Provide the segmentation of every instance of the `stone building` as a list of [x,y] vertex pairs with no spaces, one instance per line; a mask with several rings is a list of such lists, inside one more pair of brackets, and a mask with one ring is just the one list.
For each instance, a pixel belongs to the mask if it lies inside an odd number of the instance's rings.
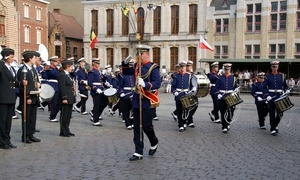
[[[101,60],[101,68],[109,64],[116,68],[121,62],[121,61],[129,55],[135,56],[135,46],[140,42],[136,38],[136,34],[139,33],[142,43],[152,47],[152,54],[150,58],[152,61],[160,65],[161,70],[167,72],[175,70],[175,65],[180,61],[188,59],[194,61],[194,69],[204,68],[205,63],[200,64],[199,59],[207,54],[212,52],[207,52],[198,48],[200,35],[206,38],[207,30],[206,17],[208,4],[206,0],[187,1],[169,0],[136,1],[135,5],[132,1],[106,0],[88,0],[83,2],[84,8],[84,47],[86,59],[90,61],[92,57],[99,57]],[[95,49],[91,50],[90,45],[90,35],[92,29],[98,37],[98,42]]]
[[20,46],[19,45],[19,36],[16,36],[16,34],[19,34],[19,29],[18,25],[19,19],[19,14],[17,11],[13,1],[9,0],[1,0],[0,3],[0,44],[1,48],[5,48],[6,47],[11,48],[15,50],[15,59],[19,59]]

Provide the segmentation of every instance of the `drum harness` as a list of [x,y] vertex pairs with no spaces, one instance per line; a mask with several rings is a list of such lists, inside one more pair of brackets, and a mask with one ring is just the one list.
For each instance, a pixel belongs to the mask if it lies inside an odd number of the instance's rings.
[[[186,94],[187,95],[193,94],[192,95],[192,97],[196,99],[197,99],[197,103],[194,105],[188,108],[186,108],[182,110],[182,119],[185,120],[189,117],[189,113],[194,109],[198,107],[199,101],[198,103],[198,99],[192,91],[185,92]],[[188,87],[190,87],[190,81],[192,77],[192,74],[190,74],[188,83]],[[181,91],[180,93],[182,93]]]

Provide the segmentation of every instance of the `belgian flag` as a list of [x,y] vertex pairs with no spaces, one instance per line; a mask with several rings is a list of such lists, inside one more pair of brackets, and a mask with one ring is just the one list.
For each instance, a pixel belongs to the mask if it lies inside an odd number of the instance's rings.
[[90,41],[90,46],[92,50],[95,48],[95,45],[98,41],[96,35],[92,29],[91,28]]

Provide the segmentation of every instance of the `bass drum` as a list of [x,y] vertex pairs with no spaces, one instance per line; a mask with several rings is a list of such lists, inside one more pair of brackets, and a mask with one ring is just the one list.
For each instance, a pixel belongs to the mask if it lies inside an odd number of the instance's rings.
[[41,89],[40,89],[41,91],[40,96],[41,102],[46,102],[51,100],[55,93],[55,91],[53,87],[47,84],[41,84]]
[[197,92],[196,96],[199,98],[200,97],[202,98],[208,95],[210,86],[210,82],[206,75],[200,74],[198,74],[196,75],[197,79],[197,83],[198,85]]

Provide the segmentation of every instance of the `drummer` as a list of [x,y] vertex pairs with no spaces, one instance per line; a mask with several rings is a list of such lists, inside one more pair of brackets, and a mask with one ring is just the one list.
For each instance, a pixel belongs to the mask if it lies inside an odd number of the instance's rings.
[[266,129],[265,124],[265,117],[267,116],[268,112],[268,107],[265,100],[263,100],[266,95],[267,95],[267,90],[264,81],[265,77],[265,73],[263,72],[261,72],[257,74],[257,82],[256,82],[252,85],[251,94],[255,99],[255,104],[256,104],[259,121],[259,127],[264,130]]
[[183,106],[180,100],[180,98],[181,98],[185,95],[193,88],[191,78],[191,73],[188,73],[186,70],[187,62],[185,61],[181,61],[179,64],[181,68],[181,71],[178,73],[174,75],[172,84],[171,88],[171,92],[174,94],[174,98],[176,102],[176,106],[178,122],[179,132],[183,132],[185,129],[186,123],[186,119],[183,119],[182,115],[183,113]]
[[222,129],[223,133],[227,133],[229,130],[230,126],[229,126],[232,119],[234,110],[235,108],[234,106],[228,107],[228,106],[224,98],[234,92],[238,92],[237,84],[236,79],[230,72],[231,72],[231,68],[232,64],[228,63],[227,63],[223,65],[223,75],[219,76],[219,79],[216,80],[216,91],[217,97],[219,101],[219,104],[221,115]]
[[286,75],[282,73],[278,72],[279,65],[279,61],[272,61],[271,63],[270,61],[272,72],[266,76],[266,82],[265,80],[268,90],[268,94],[267,99],[269,106],[269,113],[271,130],[271,135],[275,136],[278,132],[278,125],[283,115],[282,112],[279,112],[276,110],[274,101],[280,97],[285,90],[286,95],[287,94],[291,93],[286,83]]

